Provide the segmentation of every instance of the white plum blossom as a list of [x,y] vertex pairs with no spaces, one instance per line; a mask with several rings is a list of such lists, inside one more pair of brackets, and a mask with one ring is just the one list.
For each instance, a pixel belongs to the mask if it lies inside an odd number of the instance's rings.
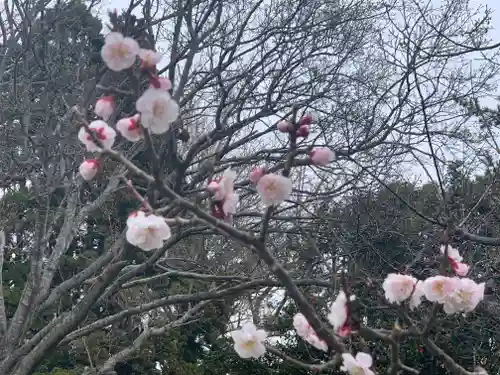
[[148,251],[161,248],[164,241],[171,237],[171,232],[170,228],[163,217],[154,215],[154,214],[147,215],[142,211],[137,211],[129,216],[127,223],[126,239],[129,243],[142,249],[143,250]]
[[143,137],[142,130],[139,124],[140,116],[139,114],[133,115],[135,116],[120,119],[116,124],[116,127],[123,137],[130,141],[135,142],[141,140]]
[[231,331],[231,335],[234,341],[234,348],[238,355],[242,358],[258,358],[265,354],[266,349],[263,343],[267,337],[267,333],[261,329],[257,329],[253,323],[247,323],[242,326],[240,330]]
[[479,303],[484,297],[484,293],[485,283],[478,284],[472,280],[467,278],[456,278],[456,287],[452,294],[444,301],[443,308],[446,314],[453,314],[459,312],[470,312],[474,310]]
[[439,276],[428,277],[424,282],[423,289],[425,296],[429,301],[442,303],[450,297],[455,290],[457,286],[458,278],[452,278],[444,276],[438,275]]
[[358,352],[354,358],[351,353],[343,353],[342,356],[343,360],[343,364],[341,370],[348,373],[352,375],[375,375],[373,371],[369,368],[372,366],[373,362],[371,355],[362,352]]
[[136,109],[141,115],[141,122],[144,127],[150,129],[151,133],[158,134],[164,133],[169,129],[171,124],[178,118],[180,109],[178,104],[173,100],[168,92],[164,90],[151,87],[150,86],[136,102]]
[[327,352],[328,348],[327,343],[319,338],[316,333],[302,313],[297,313],[293,319],[293,324],[296,331],[299,336],[307,342],[316,348],[323,351]]
[[98,171],[100,164],[99,160],[95,159],[88,159],[90,160],[85,160],[81,163],[79,167],[79,171],[80,175],[85,179],[83,180],[89,181],[93,179],[96,175]]
[[291,196],[292,190],[292,181],[288,178],[284,176],[278,175],[273,173],[269,173],[261,177],[256,185],[256,189],[260,197],[263,202],[267,207],[271,206],[276,205],[283,202]]
[[313,164],[319,166],[325,166],[330,163],[335,159],[335,155],[329,148],[325,147],[320,147],[313,149],[310,154],[310,158]]
[[470,267],[466,264],[461,262],[456,262],[452,263],[452,268],[456,275],[463,277],[467,275],[469,271]]
[[384,290],[386,299],[392,303],[399,304],[409,298],[412,294],[416,285],[418,280],[411,276],[391,273],[387,276],[382,285]]
[[145,49],[140,49],[138,53],[138,56],[141,61],[142,67],[147,69],[149,68],[153,68],[160,62],[163,57],[163,55],[153,50]]
[[[102,144],[104,148],[111,149],[115,141],[116,133],[114,129],[110,127],[107,123],[101,120],[95,120],[88,125],[91,131],[95,136]],[[85,127],[81,127],[79,131],[78,136],[79,140],[86,146],[87,150],[91,152],[100,151],[101,149],[93,140],[91,135],[87,131]]]
[[120,32],[111,32],[105,36],[105,43],[101,50],[101,55],[103,60],[108,68],[114,71],[121,71],[130,68],[135,63],[137,55],[139,51],[139,44],[133,39],[128,37],[124,37]]
[[115,102],[113,96],[103,96],[96,101],[96,104],[94,110],[95,114],[100,117],[105,121],[108,121],[114,112],[116,108]]
[[[341,336],[347,336],[351,332],[351,328],[348,321],[349,315],[350,314],[349,309],[347,302],[347,298],[344,292],[340,291],[335,301],[331,303],[329,314],[326,316],[331,325],[333,326],[336,333]],[[350,297],[350,301],[354,300],[356,296],[352,295]]]

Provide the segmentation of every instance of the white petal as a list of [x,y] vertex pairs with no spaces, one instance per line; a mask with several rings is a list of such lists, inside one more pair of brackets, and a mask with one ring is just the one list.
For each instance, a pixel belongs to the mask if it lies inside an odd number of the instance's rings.
[[362,367],[368,368],[372,366],[373,362],[371,355],[368,354],[363,352],[358,352],[355,359],[356,359],[357,363]]

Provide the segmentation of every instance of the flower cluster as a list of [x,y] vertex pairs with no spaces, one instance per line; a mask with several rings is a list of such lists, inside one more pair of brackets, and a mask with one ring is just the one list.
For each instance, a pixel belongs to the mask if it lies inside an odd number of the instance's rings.
[[[423,281],[419,281],[415,278],[411,276],[398,274],[389,274],[382,285],[385,293],[385,297],[389,302],[399,304],[411,297],[410,304],[410,308],[414,308],[418,306],[424,296],[428,301],[442,304],[446,314],[453,314],[459,312],[469,312],[474,310],[478,304],[484,297],[484,283],[478,284],[469,278],[449,277],[441,275],[430,277]],[[469,267],[460,261],[464,260],[460,255],[458,250],[449,246],[447,252],[445,246],[442,246],[440,250],[444,254],[446,253],[449,260],[455,273],[460,276],[467,274]]]
[[[141,70],[145,70],[151,86],[139,97],[136,103],[136,109],[138,113],[132,116],[122,118],[116,122],[116,130],[126,139],[133,142],[137,142],[143,138],[143,129],[147,129],[153,134],[160,134],[166,132],[178,117],[180,112],[179,105],[173,100],[168,92],[171,88],[171,84],[168,78],[159,77],[154,74],[155,66],[162,60],[162,55],[154,51],[140,48],[138,43],[134,39],[124,36],[118,32],[111,32],[106,36],[104,45],[101,50],[101,55],[105,64],[109,69],[117,72],[132,68],[139,57]],[[95,115],[101,119],[93,121],[86,127],[82,127],[79,132],[78,137],[89,152],[103,152],[102,148],[109,149],[113,147],[117,132],[107,123],[116,111],[117,107],[114,96],[104,95],[97,100],[94,109]],[[97,173],[100,163],[93,159],[83,161],[79,169],[80,173],[85,180],[92,180]]]
[[291,134],[291,133],[295,132],[297,138],[307,138],[309,134],[309,127],[312,123],[313,119],[311,115],[307,115],[302,117],[296,125],[292,124],[289,120],[282,120],[277,124],[277,128],[280,132],[287,133]]

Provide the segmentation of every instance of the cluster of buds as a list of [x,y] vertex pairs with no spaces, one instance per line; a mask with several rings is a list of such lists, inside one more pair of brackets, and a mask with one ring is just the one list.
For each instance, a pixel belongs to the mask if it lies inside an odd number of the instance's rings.
[[304,115],[299,121],[296,125],[292,124],[289,120],[283,120],[278,123],[277,127],[280,132],[286,133],[290,133],[295,132],[297,138],[307,138],[309,134],[309,127],[313,120],[312,115]]

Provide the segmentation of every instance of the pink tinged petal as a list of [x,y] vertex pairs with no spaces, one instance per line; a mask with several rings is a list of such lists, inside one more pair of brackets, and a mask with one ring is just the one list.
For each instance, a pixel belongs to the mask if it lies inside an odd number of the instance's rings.
[[300,121],[299,120],[299,125],[310,125],[312,123],[313,119],[314,118],[310,115],[305,115],[307,116],[302,117]]
[[372,366],[373,362],[371,355],[363,352],[358,352],[355,358],[357,363],[362,367],[364,368],[368,368]]
[[335,154],[329,149],[325,147],[320,147],[312,150],[310,154],[310,158],[313,164],[319,166],[325,166],[332,162],[335,158]]
[[307,138],[309,134],[309,126],[307,125],[301,125],[298,130],[297,129],[296,136],[299,138]]
[[452,265],[452,267],[456,275],[464,277],[465,276],[468,274],[469,270],[470,267],[467,264],[459,262],[453,262]]
[[105,43],[113,43],[122,42],[124,38],[122,33],[116,32],[109,32],[105,37]]
[[263,167],[255,167],[257,168],[253,168],[250,173],[249,176],[250,181],[255,184],[260,180],[260,178],[266,174],[266,169]]
[[216,181],[211,180],[207,187],[206,187],[209,192],[213,193],[217,192],[220,188],[220,184]]
[[384,281],[382,286],[384,290],[386,299],[390,302],[398,304],[403,301],[409,298],[412,293],[417,280],[409,275],[395,274],[393,273],[388,275]]
[[[457,262],[461,262],[463,259],[463,258],[460,254],[458,249],[454,248],[450,245],[448,245],[447,248],[447,256],[453,260]],[[443,255],[445,254],[446,246],[447,245],[441,245],[440,248],[440,250]]]
[[91,160],[86,160],[81,163],[79,168],[79,172],[82,177],[87,181],[89,181],[93,179],[96,175],[98,171],[99,167],[100,164],[98,160],[94,159],[89,159]]
[[412,311],[414,309],[420,305],[423,297],[424,296],[423,283],[422,281],[418,281],[413,292],[410,302],[409,306]]
[[290,179],[286,177],[271,173],[263,176],[262,177],[257,184],[256,188],[259,195],[264,204],[269,207],[269,206],[276,205],[283,202],[289,198],[292,192],[292,183]]
[[292,125],[289,121],[283,120],[279,122],[278,121],[277,128],[280,132],[287,133],[288,133],[294,130],[293,123]]
[[130,141],[134,142],[138,141],[143,138],[142,130],[139,124],[140,118],[138,114],[131,117],[121,119],[117,122],[116,127],[118,131],[123,137]]
[[342,353],[342,355],[344,371],[348,371],[354,367],[358,366],[357,365],[357,362],[355,358],[349,353]]
[[451,278],[443,276],[436,276],[428,278],[424,282],[424,290],[425,296],[429,301],[433,302],[437,301],[438,302],[444,301],[448,297],[454,292],[457,286],[457,281],[455,278]]
[[331,304],[329,313],[327,317],[330,323],[334,328],[337,332],[343,327],[344,327],[346,322],[348,318],[347,311],[346,307],[347,299],[344,292],[340,291],[335,301]]
[[100,117],[105,121],[109,120],[109,119],[112,115],[114,112],[116,107],[115,105],[114,98],[111,96],[105,96],[100,98],[99,98],[96,103],[94,110],[95,114]]
[[155,51],[147,49],[140,49],[138,53],[138,56],[141,60],[143,68],[152,68],[156,66],[161,60],[163,56],[163,55]]
[[235,214],[237,210],[237,206],[239,202],[239,196],[237,193],[233,193],[228,196],[226,196],[225,200],[224,200],[222,208],[225,215]]

